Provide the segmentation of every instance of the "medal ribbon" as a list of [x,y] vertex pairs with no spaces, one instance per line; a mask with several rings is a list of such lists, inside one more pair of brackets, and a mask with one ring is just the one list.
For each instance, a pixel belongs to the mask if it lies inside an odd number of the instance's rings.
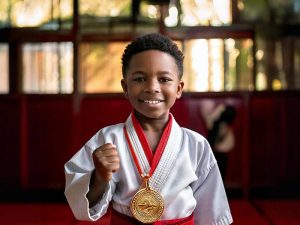
[[[154,172],[161,158],[165,148],[171,132],[172,124],[172,117],[170,116],[167,124],[163,132],[162,136],[156,149],[154,156],[153,154],[141,126],[138,121],[134,115],[134,113],[132,113],[132,120],[135,131],[136,130],[138,137],[140,141],[145,154],[148,160],[150,166],[150,170],[147,175],[147,176],[151,177],[151,176]],[[143,172],[138,160],[126,129],[125,125],[123,128],[128,145],[136,166],[141,176],[143,176]]]

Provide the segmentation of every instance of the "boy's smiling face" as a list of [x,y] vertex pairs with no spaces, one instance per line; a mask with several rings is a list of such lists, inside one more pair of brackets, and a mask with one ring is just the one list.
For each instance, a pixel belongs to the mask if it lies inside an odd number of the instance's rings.
[[126,76],[122,81],[122,86],[126,96],[137,113],[141,114],[145,117],[153,119],[163,119],[169,117],[169,111],[177,99],[181,97],[183,86],[184,85],[179,76],[178,68],[173,57],[167,53],[157,50],[146,50],[132,56]]

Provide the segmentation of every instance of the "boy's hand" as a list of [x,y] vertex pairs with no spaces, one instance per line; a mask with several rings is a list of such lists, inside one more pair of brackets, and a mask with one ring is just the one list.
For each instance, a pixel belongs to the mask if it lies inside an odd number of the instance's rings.
[[118,171],[120,166],[119,157],[118,153],[116,149],[116,146],[110,143],[108,143],[103,145],[96,149],[93,153],[93,159],[95,167],[96,179],[97,179],[101,178],[102,180],[107,182],[111,180],[112,178],[112,174],[117,171]]

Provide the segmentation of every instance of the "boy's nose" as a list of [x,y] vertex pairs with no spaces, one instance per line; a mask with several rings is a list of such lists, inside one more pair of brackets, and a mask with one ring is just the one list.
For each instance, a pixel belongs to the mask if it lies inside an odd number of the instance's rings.
[[146,82],[145,92],[149,92],[153,93],[160,92],[160,86],[158,81],[154,80],[148,80],[150,81]]

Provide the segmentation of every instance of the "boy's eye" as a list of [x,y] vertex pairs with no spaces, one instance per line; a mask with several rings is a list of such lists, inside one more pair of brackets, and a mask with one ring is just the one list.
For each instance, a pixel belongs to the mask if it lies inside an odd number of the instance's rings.
[[133,81],[140,82],[144,82],[146,80],[142,77],[137,77],[133,79]]
[[171,81],[171,79],[166,77],[162,77],[164,78],[160,78],[159,81],[163,83]]

